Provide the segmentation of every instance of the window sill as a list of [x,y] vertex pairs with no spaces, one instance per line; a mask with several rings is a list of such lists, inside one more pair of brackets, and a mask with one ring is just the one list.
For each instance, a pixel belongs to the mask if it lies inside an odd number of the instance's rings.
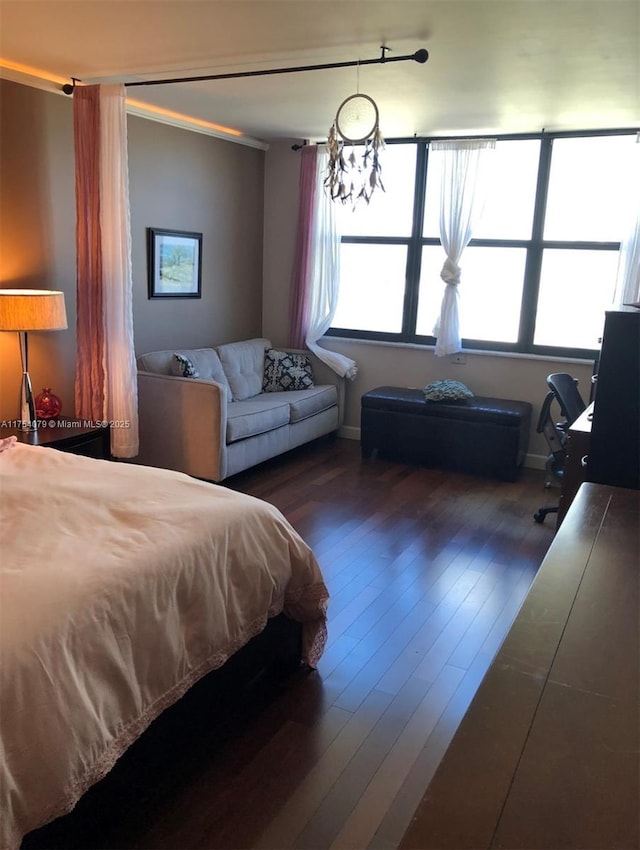
[[[579,358],[575,357],[517,352],[494,351],[481,349],[471,349],[463,348],[460,353],[471,356],[484,356],[559,363],[578,364],[593,363],[594,357]],[[435,346],[412,343],[346,337],[345,336],[322,336],[322,344],[336,342],[347,342],[351,344],[408,349],[434,352]]]

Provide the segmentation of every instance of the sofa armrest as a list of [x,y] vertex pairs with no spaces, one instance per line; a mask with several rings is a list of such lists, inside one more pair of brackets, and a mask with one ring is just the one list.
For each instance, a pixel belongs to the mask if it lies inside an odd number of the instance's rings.
[[227,400],[225,387],[213,381],[181,377],[138,371],[138,388],[140,447],[137,463],[180,471],[196,477],[216,481],[222,480],[226,474],[226,450]]
[[311,362],[314,378],[314,382],[319,385],[323,385],[332,384],[336,386],[338,398],[339,417],[338,418],[338,427],[342,426],[344,418],[345,404],[345,389],[346,381],[329,367],[312,352],[308,349],[298,349],[286,347],[279,347],[280,350],[290,353],[295,353],[305,355],[309,357]]

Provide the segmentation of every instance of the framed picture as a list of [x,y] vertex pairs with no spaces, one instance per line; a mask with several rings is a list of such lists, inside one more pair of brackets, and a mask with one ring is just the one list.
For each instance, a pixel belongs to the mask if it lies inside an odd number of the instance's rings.
[[148,276],[149,298],[201,298],[201,258],[202,234],[152,228],[148,228]]

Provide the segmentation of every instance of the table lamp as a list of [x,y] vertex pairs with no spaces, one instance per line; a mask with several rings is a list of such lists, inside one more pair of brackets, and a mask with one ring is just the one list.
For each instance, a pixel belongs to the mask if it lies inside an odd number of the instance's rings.
[[21,428],[24,432],[37,430],[37,425],[34,400],[28,368],[28,341],[27,332],[32,331],[47,331],[67,329],[67,322],[64,298],[64,293],[60,291],[28,289],[0,289],[0,331],[13,331],[19,334],[22,368],[21,397]]

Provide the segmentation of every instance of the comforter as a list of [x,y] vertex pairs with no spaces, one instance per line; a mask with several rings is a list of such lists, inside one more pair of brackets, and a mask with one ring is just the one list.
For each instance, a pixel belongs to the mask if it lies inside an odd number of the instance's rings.
[[128,746],[164,708],[175,702],[199,677],[222,664],[281,611],[303,624],[303,659],[314,667],[324,649],[327,592],[314,554],[276,508],[257,499],[174,472],[75,456],[48,448],[18,444],[0,455],[0,847],[16,848],[25,833],[71,809],[85,790],[103,776]]

